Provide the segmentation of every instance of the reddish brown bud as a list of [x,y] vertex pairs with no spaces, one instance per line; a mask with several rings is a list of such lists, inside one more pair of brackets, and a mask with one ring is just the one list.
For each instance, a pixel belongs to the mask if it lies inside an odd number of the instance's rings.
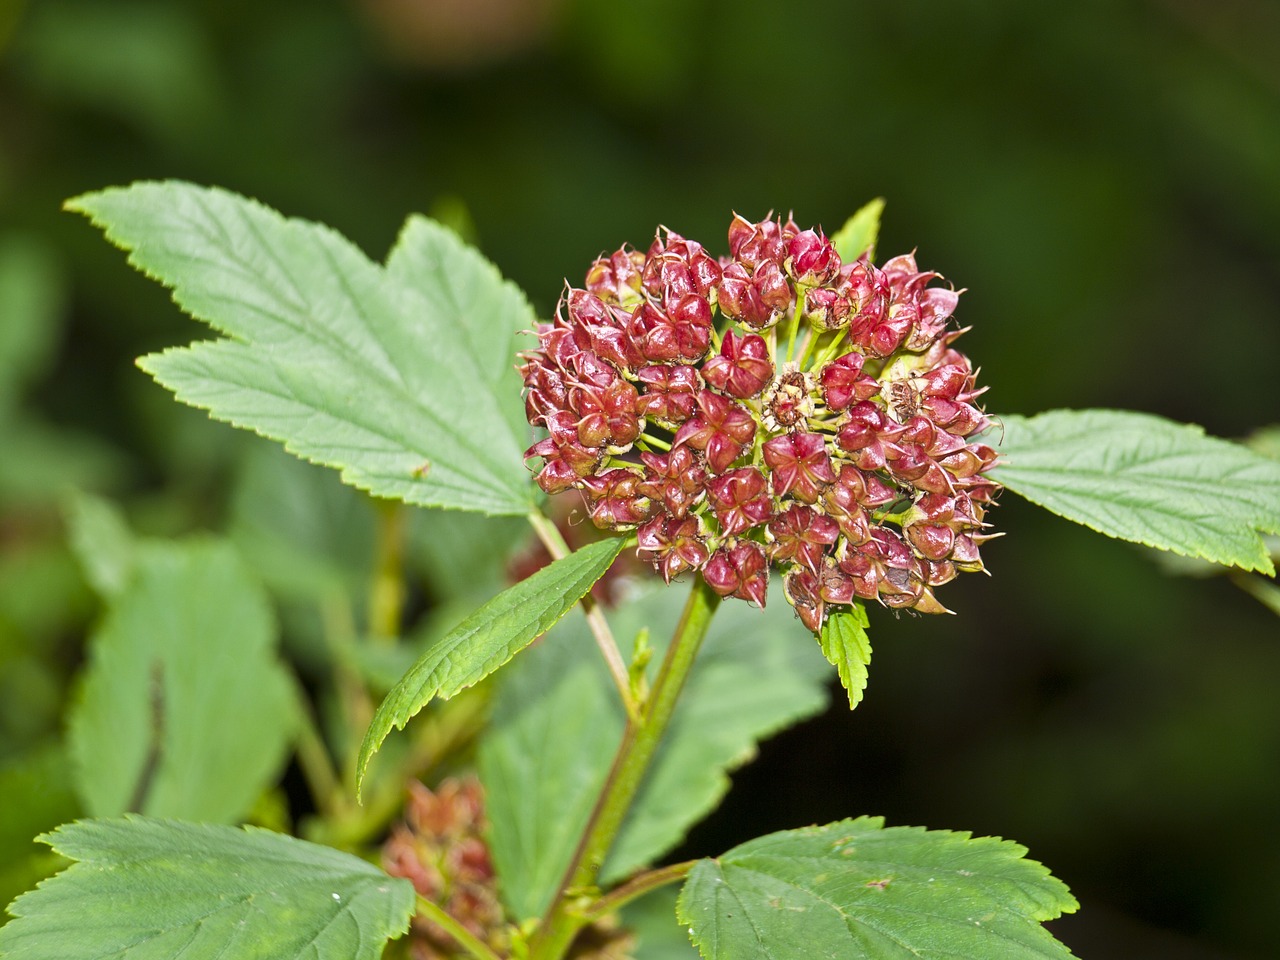
[[704,467],[687,447],[676,447],[667,454],[641,453],[641,459],[646,468],[646,472],[636,490],[654,501],[660,501],[674,517],[683,518],[691,508],[704,497],[707,475]]
[[708,465],[713,473],[723,473],[741,453],[744,446],[754,440],[756,425],[749,412],[733,400],[707,390],[701,390],[697,396],[698,414],[680,427],[675,437],[673,446],[685,445],[705,451]]
[[637,413],[654,419],[673,427],[685,422],[693,415],[696,403],[696,395],[701,386],[701,379],[695,367],[686,365],[648,365],[638,369],[636,373],[637,379],[646,386],[636,405]]
[[836,543],[841,529],[835,521],[808,506],[794,505],[768,522],[767,533],[770,541],[769,552],[771,559],[778,561],[793,561],[815,573],[820,569],[825,551]]
[[709,385],[738,398],[751,398],[760,393],[773,376],[774,367],[769,357],[767,342],[756,334],[739,335],[730,329],[725,335],[720,352],[706,361],[701,372]]
[[762,447],[763,459],[770,469],[774,494],[780,497],[789,495],[805,503],[816,503],[825,487],[835,481],[836,477],[822,435],[810,433],[790,433],[767,440]]
[[773,512],[764,475],[752,467],[743,467],[711,479],[707,484],[708,498],[714,509],[723,534],[729,536],[737,535],[768,520]]
[[613,469],[582,479],[581,486],[589,500],[590,516],[598,528],[628,529],[646,520],[652,512],[651,501],[639,490],[640,478],[634,473],[625,469]]
[[876,379],[862,373],[865,358],[861,353],[851,351],[824,365],[819,375],[825,404],[831,411],[842,411],[854,403],[869,400],[880,392],[880,385]]
[[668,583],[675,577],[687,570],[700,568],[708,560],[708,551],[705,540],[705,535],[698,518],[691,516],[681,519],[667,515],[658,515],[637,530],[638,556],[653,563],[656,569]]
[[815,286],[825,284],[835,277],[840,270],[841,264],[839,256],[830,242],[820,231],[804,230],[791,237],[788,247],[788,263],[791,275],[806,286]]
[[765,605],[768,582],[768,563],[761,546],[749,541],[739,541],[729,547],[722,548],[713,554],[702,569],[703,577],[711,588],[721,596],[733,596],[753,603],[762,609]]

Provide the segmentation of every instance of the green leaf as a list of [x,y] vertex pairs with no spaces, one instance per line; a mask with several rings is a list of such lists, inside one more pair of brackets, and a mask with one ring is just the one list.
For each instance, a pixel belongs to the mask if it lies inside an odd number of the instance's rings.
[[881,215],[886,202],[881,198],[876,198],[859,209],[831,239],[832,243],[843,262],[851,262],[857,259],[865,252],[874,260]]
[[[7,902],[53,871],[49,864],[54,858],[45,848],[36,846],[35,836],[80,813],[71,780],[71,765],[61,744],[49,742],[0,764],[0,796],[3,800],[3,814],[0,818],[0,905]],[[0,913],[0,925],[5,917]]]
[[1275,574],[1261,534],[1280,533],[1280,464],[1239,445],[1206,435],[1199,426],[1179,424],[1147,414],[1108,410],[1062,411],[1027,418],[1012,416],[1000,417],[986,439],[997,442],[1003,462],[991,475],[1014,492],[1053,512],[1104,534],[1183,555]]
[[909,827],[884,828],[882,818],[862,818],[816,827],[779,832],[742,844],[717,859],[700,861],[688,876],[676,908],[705,960],[726,960],[731,957],[794,958],[800,943],[806,956],[873,960],[977,958],[984,960],[1024,960],[1071,957],[1071,953],[1039,924],[1078,908],[1067,888],[1038,863],[1023,859],[1026,849],[1011,841]]
[[[504,899],[518,919],[540,915],[571,859],[575,845],[621,739],[625,716],[584,624],[576,618],[562,624],[499,679],[490,731],[480,746],[479,765],[486,792],[493,855]],[[715,807],[730,785],[727,772],[754,758],[757,741],[824,706],[829,669],[785,603],[772,604],[763,612],[742,603],[726,603],[718,610],[661,747],[601,874],[608,884],[677,846],[689,827]],[[614,633],[623,641],[647,625],[655,638],[670,636],[679,615],[679,597],[662,588],[609,614]],[[661,658],[666,641],[655,641],[654,659]]]
[[392,728],[403,729],[407,722],[435,697],[448,698],[488,676],[563,617],[606,571],[623,548],[625,541],[617,538],[594,543],[542,568],[537,573],[502,592],[433,644],[383,700],[366,732],[357,762],[357,785],[358,789],[370,760]]
[[516,353],[533,345],[532,333],[539,320],[520,287],[504,279],[493,264],[459,238],[454,231],[428,218],[414,215],[407,220],[387,260],[386,273],[420,295],[443,324],[461,333],[482,380],[475,388],[488,390],[495,398],[516,438],[526,437],[530,432],[522,398],[522,380],[516,368]]
[[64,297],[60,264],[54,252],[39,237],[15,233],[0,234],[0,333],[0,420],[6,416],[24,388],[46,370],[53,356],[63,319]]
[[861,700],[867,684],[868,670],[872,652],[867,630],[869,623],[864,606],[856,602],[849,611],[841,610],[829,615],[824,621],[819,640],[823,654],[837,668],[842,684],[848,693],[850,708],[854,708]]
[[72,549],[90,585],[105,599],[112,599],[122,592],[133,570],[137,550],[133,535],[118,507],[107,500],[76,490],[67,499],[64,506]]
[[0,930],[0,954],[11,960],[91,960],[126,955],[132,960],[162,960],[180,956],[185,960],[296,960],[378,960],[386,941],[406,932],[415,905],[414,889],[408,881],[389,877],[367,862],[348,854],[265,830],[130,817],[113,820],[83,821],[63,826],[43,839],[61,853],[78,862],[10,905],[15,920]]
[[[228,338],[145,356],[138,363],[183,401],[208,410],[212,416],[276,439],[298,456],[339,469],[345,481],[377,495],[415,503],[496,514],[525,514],[532,503],[532,483],[522,461],[527,427],[518,432],[509,412],[512,400],[494,394],[488,356],[475,358],[471,339],[450,311],[439,308],[453,294],[445,289],[435,301],[418,291],[436,289],[428,279],[409,286],[370,260],[336,232],[316,224],[283,217],[263,205],[227,192],[167,181],[106,190],[68,201],[67,208],[88,214],[112,242],[130,251],[130,264],[172,289],[178,305]],[[477,330],[477,338],[510,339],[509,318],[488,317],[476,323],[502,321],[501,330]],[[469,272],[466,283],[501,285],[495,270]]]
[[69,734],[79,793],[92,816],[111,816],[127,811],[228,822],[243,816],[278,773],[294,726],[294,703],[289,682],[273,653],[275,629],[264,592],[229,546],[220,542],[155,543],[140,548],[133,576],[109,608],[102,624],[91,639],[82,697],[70,715]]
[[270,589],[279,596],[293,600],[327,603],[365,591],[372,575],[375,533],[375,511],[370,498],[339,482],[336,474],[290,457],[277,446],[254,443],[247,452],[232,496],[229,536]]
[[677,920],[675,910],[678,889],[672,885],[656,889],[624,907],[621,913],[621,923],[635,935],[636,945],[631,953],[635,960],[697,960],[698,953],[691,943],[687,931]]

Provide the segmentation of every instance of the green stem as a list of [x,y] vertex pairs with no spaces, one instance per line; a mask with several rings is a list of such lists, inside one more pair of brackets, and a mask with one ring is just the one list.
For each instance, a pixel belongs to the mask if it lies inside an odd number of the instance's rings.
[[690,860],[639,874],[600,898],[587,910],[580,915],[584,925],[593,923],[615,912],[632,901],[655,889],[684,879],[695,865],[700,861]]
[[835,356],[843,342],[850,326],[846,326],[835,331],[835,336],[829,344],[816,356],[810,369],[817,370]]
[[[589,590],[580,601],[588,625],[604,658],[629,718],[633,720],[638,717],[640,708],[632,695],[628,670],[607,621]],[[532,510],[527,517],[535,532],[552,558],[558,560],[571,552],[554,524],[538,510]]]
[[393,643],[399,635],[405,597],[404,576],[404,554],[407,513],[401,501],[375,500],[378,516],[375,573],[370,587],[368,623],[370,636],[376,642],[384,645]]
[[298,728],[295,734],[295,742],[299,765],[310,789],[318,811],[326,818],[335,819],[345,812],[345,793],[320,730],[309,699],[297,675],[291,669],[288,674],[292,695],[295,699]]
[[643,440],[649,445],[665,452],[670,451],[672,447],[671,443],[662,440],[647,433],[642,433],[640,437]]
[[452,937],[476,960],[501,960],[499,955],[441,907],[419,894],[417,898],[418,910],[443,929]]
[[795,291],[796,303],[789,323],[787,356],[788,360],[795,360],[795,347],[801,316],[803,312],[805,297],[808,287],[797,283]]
[[612,767],[551,908],[530,942],[530,960],[561,960],[577,932],[585,925],[581,908],[582,891],[592,888],[668,725],[719,600],[699,576],[694,584],[640,720],[629,720]]

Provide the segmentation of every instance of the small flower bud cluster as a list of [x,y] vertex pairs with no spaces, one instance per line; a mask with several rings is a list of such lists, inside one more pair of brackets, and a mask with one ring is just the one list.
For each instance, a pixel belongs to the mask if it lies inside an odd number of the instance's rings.
[[923,612],[946,612],[933,590],[962,572],[983,570],[978,546],[990,537],[984,517],[1000,486],[984,475],[996,460],[995,450],[973,438],[987,427],[971,362],[952,345],[963,331],[948,327],[960,295],[905,254],[876,267],[866,255],[846,264],[821,230],[801,230],[789,218],[753,223],[736,216],[729,230],[729,257],[715,259],[699,244],[666,230],[644,253],[625,248],[592,264],[583,288],[567,288],[552,324],[539,326],[537,348],[521,355],[527,417],[548,434],[525,453],[542,461],[535,479],[546,493],[580,490],[594,524],[607,530],[636,532],[640,553],[668,581],[686,571],[699,571],[714,591],[765,606],[770,565],[785,568],[784,590],[804,624],[817,633],[829,608],[867,600]]
[[[405,822],[395,828],[382,849],[383,867],[389,875],[410,879],[419,894],[441,907],[481,940],[498,949],[505,947],[504,916],[497,894],[496,880],[487,844],[483,838],[484,824],[483,790],[478,780],[473,777],[459,780],[447,779],[434,792],[417,782],[411,782]],[[415,960],[443,960],[456,955],[459,946],[448,932],[424,916],[416,916],[411,927],[412,951]]]
[[[418,893],[440,907],[499,955],[509,955],[514,939],[501,907],[489,849],[484,837],[487,827],[484,809],[484,791],[477,778],[445,779],[434,792],[417,782],[411,782],[404,822],[394,829],[382,848],[382,866],[390,876],[409,878]],[[630,960],[636,936],[618,923],[616,916],[606,916],[580,930],[568,954],[572,960]],[[463,954],[455,938],[437,923],[420,914],[413,918],[410,933],[410,953],[414,960],[444,960]]]

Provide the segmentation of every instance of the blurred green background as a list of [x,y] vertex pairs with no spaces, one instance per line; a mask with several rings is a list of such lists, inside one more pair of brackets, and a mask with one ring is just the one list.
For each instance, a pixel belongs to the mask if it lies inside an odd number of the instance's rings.
[[[647,241],[662,223],[721,252],[731,211],[756,219],[774,209],[835,230],[856,207],[877,194],[888,200],[881,255],[917,249],[919,261],[963,287],[964,348],[982,366],[989,412],[1030,413],[1061,406],[1117,406],[1160,413],[1236,439],[1280,419],[1280,5],[1263,0],[1083,0],[1074,4],[668,0],[613,5],[579,0],[105,0],[0,2],[0,763],[51,737],[96,606],[66,546],[59,497],[72,484],[119,500],[140,530],[166,535],[239,526],[263,443],[179,406],[132,365],[133,357],[203,333],[80,219],[58,212],[64,198],[108,185],[168,176],[223,186],[337,228],[380,258],[408,211],[430,212],[463,226],[545,314],[599,252]],[[1017,838],[1073,887],[1085,909],[1053,927],[1083,958],[1272,958],[1280,896],[1280,620],[1224,578],[1171,577],[1151,555],[1056,520],[1008,496],[994,519],[1008,536],[984,549],[992,578],[963,578],[944,598],[957,618],[872,617],[875,658],[868,698],[853,715],[839,708],[769,744],[718,815],[695,832],[681,856],[712,853],[762,832],[859,814]],[[51,774],[50,804],[74,810]]]

